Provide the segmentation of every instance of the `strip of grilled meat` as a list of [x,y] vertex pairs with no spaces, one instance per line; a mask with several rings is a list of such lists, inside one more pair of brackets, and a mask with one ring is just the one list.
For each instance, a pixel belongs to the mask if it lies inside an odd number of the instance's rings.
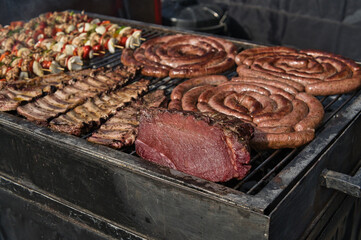
[[140,109],[152,107],[159,107],[163,106],[166,101],[166,98],[163,90],[157,90],[149,93],[142,98],[125,107],[119,111],[112,117],[87,139],[88,141],[112,147],[113,148],[119,149],[123,147],[132,145],[135,141],[137,135],[139,122],[139,115]]
[[28,102],[36,98],[54,91],[61,88],[74,82],[73,80],[82,76],[86,76],[91,75],[98,71],[103,69],[84,69],[86,70],[75,71],[66,73],[52,74],[34,78],[30,79],[19,80],[7,83],[5,88],[0,91],[0,111],[11,111],[15,110],[23,102]]
[[123,85],[131,78],[135,75],[135,69],[131,69],[117,68],[119,69],[104,71],[92,71],[85,75],[81,74],[76,75],[74,81],[60,89],[41,98],[36,99],[35,101],[18,107],[17,110],[19,114],[24,116],[29,120],[33,121],[46,126],[47,121],[83,103],[88,98],[93,97],[105,91],[111,90]]
[[105,92],[98,96],[92,98],[88,98],[83,104],[78,106],[70,111],[54,119],[50,123],[50,127],[55,130],[79,136],[80,135],[87,132],[93,128],[100,125],[102,121],[106,119],[113,114],[119,109],[123,107],[134,99],[137,99],[140,94],[147,90],[150,81],[142,79],[124,87],[109,92]]

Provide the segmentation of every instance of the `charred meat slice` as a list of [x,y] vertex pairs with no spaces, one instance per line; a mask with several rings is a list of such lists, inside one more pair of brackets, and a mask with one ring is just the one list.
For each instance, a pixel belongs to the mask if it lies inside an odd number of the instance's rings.
[[55,130],[75,135],[80,135],[86,132],[90,129],[96,126],[99,126],[102,120],[106,119],[113,114],[119,109],[134,99],[137,99],[140,94],[147,90],[149,84],[149,80],[140,80],[122,88],[109,92],[107,92],[95,97],[87,99],[83,104],[78,106],[65,114],[53,119],[50,123],[50,127]]
[[139,122],[139,113],[140,109],[152,107],[160,107],[165,103],[166,99],[165,95],[163,90],[159,90],[149,93],[142,98],[128,106],[120,110],[87,139],[88,141],[108,146],[117,149],[134,144],[137,135]]
[[63,74],[54,74],[27,80],[20,80],[15,83],[11,83],[7,84],[6,88],[0,91],[0,111],[10,111],[15,110],[20,104],[22,102],[30,101],[35,98],[40,96],[45,93],[51,92],[52,88],[60,88],[64,85],[69,83],[72,79],[70,76]]
[[[106,70],[102,68],[94,69],[86,69],[78,71],[73,71],[65,73],[53,74],[43,76],[30,79],[24,79],[11,82],[6,82],[6,86],[4,86],[0,92],[0,111],[13,111],[23,102],[27,102],[46,94],[53,92],[57,89],[61,89],[68,85],[71,85],[76,82],[85,78],[89,78],[87,81],[97,87],[99,83],[102,86],[112,84],[114,79],[119,77],[126,78],[132,77],[136,74],[136,69],[131,67],[125,68],[116,67],[118,68]],[[97,79],[96,83],[90,79],[89,76]]]
[[113,148],[119,149],[125,146],[131,145],[134,143],[137,133],[137,129],[139,122],[137,121],[138,115],[138,109],[136,108],[127,107],[120,111],[103,125],[94,133],[88,139],[88,141],[104,145],[109,146]]
[[233,178],[242,179],[247,173],[251,167],[249,164],[250,156],[249,140],[253,133],[253,129],[251,125],[243,122],[237,118],[224,115],[218,113],[205,115],[200,113],[161,109],[156,109],[146,109],[141,111],[140,122],[137,139],[135,143],[137,154],[145,159],[210,181],[219,182],[227,181]]
[[120,71],[116,71],[112,79],[106,76],[107,72],[98,71],[88,71],[82,70],[89,75],[76,74],[77,79],[71,84],[64,87],[56,91],[25,105],[17,107],[18,114],[25,116],[29,120],[34,121],[40,124],[46,124],[47,121],[83,103],[87,98],[96,96],[102,92],[110,90],[123,85],[127,82],[129,78],[135,76],[133,71],[128,72],[128,78],[123,77],[126,75],[121,71],[127,72],[127,68]]
[[146,95],[142,98],[141,102],[140,102],[136,104],[140,106],[140,108],[163,107],[167,104],[167,99],[164,93],[164,90],[157,90],[155,91],[150,93]]

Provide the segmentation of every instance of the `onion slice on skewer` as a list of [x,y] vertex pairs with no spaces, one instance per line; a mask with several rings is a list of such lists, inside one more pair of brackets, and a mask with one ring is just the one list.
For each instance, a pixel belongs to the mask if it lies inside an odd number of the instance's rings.
[[44,72],[39,62],[38,61],[34,61],[32,67],[33,72],[38,76],[43,76],[44,74]]
[[75,70],[81,70],[82,68],[83,63],[80,57],[78,56],[73,56],[68,59],[67,66],[68,70],[72,71]]
[[107,44],[108,51],[111,53],[114,53],[115,51],[115,40],[114,38],[110,38]]
[[56,61],[52,61],[50,66],[49,69],[51,73],[58,73],[62,72],[62,68],[61,67]]

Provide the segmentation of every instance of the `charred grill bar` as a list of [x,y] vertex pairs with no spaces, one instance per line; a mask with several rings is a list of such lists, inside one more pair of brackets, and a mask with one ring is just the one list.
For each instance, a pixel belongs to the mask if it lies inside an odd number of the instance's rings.
[[[77,227],[82,229],[84,236],[95,239],[108,236],[116,238],[125,237],[132,239],[150,238],[163,239],[288,239],[322,237],[331,236],[334,229],[346,227],[345,212],[355,215],[353,223],[357,229],[360,219],[360,201],[323,186],[332,187],[331,170],[350,175],[355,174],[360,166],[361,152],[359,145],[361,141],[361,91],[353,93],[319,98],[325,108],[325,115],[322,125],[317,129],[315,139],[306,146],[295,149],[289,149],[252,152],[252,171],[241,181],[232,180],[223,184],[208,182],[167,168],[156,166],[137,157],[132,147],[120,151],[85,141],[86,136],[80,137],[57,133],[29,122],[14,113],[0,113],[0,182],[3,198],[34,212],[39,216],[46,216],[45,212],[51,212],[54,217],[51,221],[65,227],[66,220],[74,223],[67,234],[75,234]],[[117,23],[125,23],[143,30],[143,36],[148,39],[177,32],[162,27],[91,14],[95,17],[105,18]],[[174,86],[185,79],[156,78],[146,77],[151,81],[150,90],[163,89],[169,95]],[[90,67],[114,66],[119,65],[120,51],[112,55],[107,55],[101,59],[91,59]],[[256,45],[231,38],[241,48],[248,48]],[[231,77],[236,75],[235,71],[228,71],[225,76]],[[355,236],[359,236],[360,232],[354,231]],[[357,184],[358,173],[354,178]],[[38,219],[39,224],[45,223]]]

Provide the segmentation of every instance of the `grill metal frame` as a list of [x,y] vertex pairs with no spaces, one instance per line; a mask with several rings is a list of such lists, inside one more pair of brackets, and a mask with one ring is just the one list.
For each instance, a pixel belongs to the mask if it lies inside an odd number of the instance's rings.
[[[0,152],[0,182],[6,189],[5,179],[10,179],[44,195],[59,199],[65,205],[74,205],[89,212],[99,218],[103,218],[115,226],[122,225],[128,228],[154,238],[190,239],[226,237],[231,239],[241,235],[251,239],[295,239],[301,236],[315,218],[323,212],[322,208],[336,193],[320,186],[322,170],[327,169],[350,173],[360,165],[361,151],[354,143],[361,143],[361,91],[354,93],[320,98],[327,110],[322,126],[317,130],[315,139],[306,146],[293,150],[278,150],[256,154],[251,160],[258,165],[243,181],[220,184],[210,182],[150,163],[128,153],[89,143],[84,139],[51,131],[8,113],[0,113],[0,144],[10,150]],[[87,13],[91,16],[110,20],[116,23],[130,25],[144,30],[144,36],[148,38],[173,33],[196,33],[95,14]],[[97,66],[118,64],[120,53],[118,52],[90,64]],[[251,187],[243,187],[265,168],[268,164],[275,165]],[[259,45],[231,38],[227,38],[244,49]],[[158,84],[170,80],[166,79],[153,79],[154,88],[159,88]],[[102,201],[101,195],[109,196],[110,200]],[[304,209],[305,213],[299,216],[299,212]],[[111,212],[115,207],[120,212]],[[171,211],[170,207],[177,208]]]

